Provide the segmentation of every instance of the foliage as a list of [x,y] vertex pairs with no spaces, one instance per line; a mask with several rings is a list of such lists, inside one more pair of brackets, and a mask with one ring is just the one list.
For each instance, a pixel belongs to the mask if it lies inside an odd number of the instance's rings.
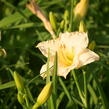
[[[37,43],[43,41],[51,39],[51,37],[44,27],[42,22],[26,8],[27,0],[18,0],[20,1],[12,0],[0,0],[0,48],[6,50],[6,56],[4,57],[0,55],[0,109],[17,109],[22,108],[20,104],[17,99],[17,92],[15,84],[13,77],[13,72],[15,71],[19,73],[25,80],[25,86],[28,87],[34,99],[36,98],[46,83],[47,82],[40,77],[40,70],[41,66],[48,60],[44,57],[36,47]],[[108,109],[109,101],[109,90],[108,92],[109,84],[109,56],[109,21],[108,23],[109,16],[108,11],[109,13],[109,6],[108,8],[109,1],[107,0],[99,1],[101,0],[90,0],[88,13],[84,20],[88,31],[90,44],[89,45],[93,42],[95,42],[94,51],[100,55],[100,60],[84,67],[78,70],[75,70],[77,80],[82,91],[81,93],[83,94],[84,86],[84,80],[83,76],[86,76],[87,83],[85,83],[87,90],[87,102],[90,108],[91,109]],[[57,96],[57,101],[54,102],[59,109],[81,109],[82,104],[80,96],[78,94],[78,89],[76,88],[75,79],[71,76],[75,73],[70,73],[66,79],[59,77],[57,82],[57,90],[55,90],[54,93],[55,96]],[[45,0],[47,1],[41,0],[37,0],[38,4],[46,15],[48,17],[49,12],[53,12],[57,22],[57,26],[55,28],[60,26],[61,21],[64,19],[63,15],[66,9],[70,12],[72,2],[74,7],[79,0]],[[42,109],[46,109],[46,103],[39,108]],[[57,33],[57,35],[59,34],[61,27]],[[62,33],[66,30],[61,30]],[[76,31],[79,29],[77,28],[74,30]],[[85,70],[85,75],[83,74]],[[54,75],[54,79],[56,79]],[[56,91],[58,94],[56,95]]]

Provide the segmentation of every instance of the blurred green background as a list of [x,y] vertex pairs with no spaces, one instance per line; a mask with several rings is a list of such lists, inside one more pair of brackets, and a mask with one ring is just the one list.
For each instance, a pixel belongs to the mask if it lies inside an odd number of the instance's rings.
[[[41,66],[45,63],[46,59],[37,48],[34,47],[40,42],[50,39],[51,39],[50,35],[45,29],[42,22],[35,16],[26,8],[27,0],[0,0],[0,48],[4,48],[5,49],[7,54],[6,57],[1,56],[0,59],[0,109],[22,109],[22,108],[18,102],[16,96],[17,92],[11,73],[11,71],[16,71],[21,75],[27,80],[27,83],[33,78],[39,74]],[[109,0],[90,0],[89,7],[87,15],[85,19],[85,23],[88,30],[89,38],[90,42],[95,41],[96,45],[94,51],[100,55],[100,60],[85,67],[85,69],[87,72],[89,76],[87,77],[95,92],[98,100],[96,103],[90,100],[92,95],[90,93],[88,100],[89,100],[91,109],[103,109],[102,106],[103,104],[99,90],[94,82],[93,77],[95,74],[97,78],[102,90],[102,94],[104,94],[107,104],[109,104]],[[70,0],[37,0],[37,1],[39,5],[46,15],[46,17],[51,10],[55,15],[58,23],[59,26],[59,24],[63,18],[63,15],[65,10],[70,8]],[[30,89],[35,99],[36,95],[37,96],[44,84],[44,81],[40,76],[32,82],[29,86]],[[59,109],[68,109],[64,107],[67,106],[67,99],[66,94],[61,102],[61,104],[66,104],[64,105],[60,105]],[[62,78],[65,83],[70,91],[69,86],[69,75],[66,80]],[[78,78],[81,78],[81,71],[78,71]],[[59,86],[59,92],[63,91]],[[82,109],[79,106],[78,109]],[[69,109],[73,109],[72,107]]]

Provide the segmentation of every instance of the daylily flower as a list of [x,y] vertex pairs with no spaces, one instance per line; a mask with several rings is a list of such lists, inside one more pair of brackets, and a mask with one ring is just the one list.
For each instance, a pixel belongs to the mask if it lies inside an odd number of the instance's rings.
[[[48,49],[50,49],[50,60],[49,64],[51,69],[51,73],[52,73],[52,69],[54,62],[54,57],[56,52],[57,52],[58,58],[58,71],[57,75],[60,76],[62,76],[66,78],[66,77],[71,70],[73,69],[77,69],[85,65],[95,61],[98,60],[99,60],[99,56],[95,53],[92,51],[88,49],[87,48],[88,44],[89,40],[88,42],[88,37],[87,33],[83,32],[66,32],[64,33],[60,33],[58,38],[53,40],[45,41],[38,44],[37,46],[40,50],[44,56],[48,57]],[[43,73],[46,72],[47,68],[47,64],[44,64],[42,67],[40,72],[42,77],[43,77],[47,76]]]

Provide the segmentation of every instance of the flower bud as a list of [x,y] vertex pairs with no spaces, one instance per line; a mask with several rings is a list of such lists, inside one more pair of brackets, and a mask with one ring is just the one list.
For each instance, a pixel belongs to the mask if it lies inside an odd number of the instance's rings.
[[20,90],[21,92],[24,91],[24,82],[22,77],[16,72],[14,72],[14,78],[16,86],[19,92]]
[[64,20],[68,20],[69,16],[69,11],[67,10],[65,10],[64,15]]
[[49,21],[46,17],[45,15],[37,4],[36,2],[35,4],[35,0],[33,0],[28,4],[26,5],[28,9],[40,19],[41,19],[44,24],[45,29],[52,35],[53,39],[55,38],[55,35],[51,25]]
[[85,25],[83,21],[80,21],[79,30],[79,32],[86,32],[87,31]]
[[92,41],[89,45],[89,47],[87,47],[91,50],[94,50],[96,45],[95,41]]
[[50,82],[46,85],[45,86],[42,90],[37,99],[36,105],[35,103],[32,109],[36,109],[41,105],[45,103],[50,96],[52,91],[52,83]]
[[67,10],[65,10],[64,15],[64,19],[65,23],[64,27],[64,31],[68,31],[69,18],[69,11]]
[[84,18],[87,12],[88,8],[88,4],[89,0],[81,0],[76,6],[74,10],[74,19],[76,20],[80,20]]
[[63,29],[64,27],[65,21],[63,19],[60,24],[60,28]]
[[7,54],[4,48],[0,48],[0,57],[6,57]]
[[56,24],[56,19],[53,13],[51,12],[50,11],[49,16],[50,22],[52,26],[52,27],[54,30],[55,32],[57,29],[57,24],[56,26],[57,22]]

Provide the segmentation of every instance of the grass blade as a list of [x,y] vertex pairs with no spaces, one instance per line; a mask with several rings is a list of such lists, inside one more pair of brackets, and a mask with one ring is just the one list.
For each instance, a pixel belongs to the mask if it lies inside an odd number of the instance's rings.
[[[11,24],[23,19],[25,18],[20,14],[17,12],[16,13],[7,17],[3,18],[0,22],[0,28],[3,28],[10,25]],[[26,9],[22,12],[25,13],[26,16],[30,16],[32,14],[29,12],[30,11]]]
[[0,85],[0,90],[7,89],[5,88],[10,88],[15,86],[15,82],[13,81],[11,81]]
[[103,90],[102,87],[98,81],[96,77],[95,78],[95,79],[99,93],[100,94],[103,105],[103,109],[108,109],[109,105],[107,99]]
[[57,75],[58,67],[57,56],[57,52],[55,55],[54,66],[54,68],[52,80],[53,84],[53,94],[54,108],[56,109],[56,105],[57,93]]

